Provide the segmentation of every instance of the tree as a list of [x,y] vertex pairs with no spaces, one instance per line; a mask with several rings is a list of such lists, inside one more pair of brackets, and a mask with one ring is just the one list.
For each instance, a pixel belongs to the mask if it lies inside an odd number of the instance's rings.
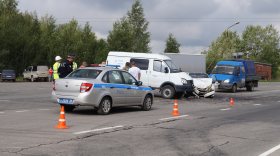
[[149,52],[150,50],[149,44],[150,42],[150,33],[147,31],[149,22],[148,23],[144,16],[144,13],[142,5],[139,0],[135,0],[134,4],[132,6],[132,10],[127,13],[128,17],[128,20],[132,27],[132,40],[133,44],[132,47],[132,51],[137,52]]
[[180,45],[177,41],[175,37],[174,37],[172,33],[170,33],[166,41],[166,47],[164,51],[166,54],[167,52],[174,53],[179,53],[180,51],[179,52]]
[[150,46],[149,48],[150,38],[150,34],[147,30],[148,28],[148,24],[149,24],[144,17],[143,8],[139,0],[135,0],[135,2],[133,3],[131,11],[128,11],[127,16],[125,16],[119,21],[115,22],[113,26],[113,30],[109,32],[108,39],[107,38],[109,49],[109,50],[116,51],[122,51],[143,52],[150,52]]
[[277,74],[278,68],[280,64],[280,58],[279,43],[280,39],[279,34],[275,28],[271,25],[269,25],[265,27],[257,26],[247,26],[242,35],[242,49],[244,49],[244,51],[248,52],[248,58],[260,62],[272,64],[272,76],[275,78]]
[[232,54],[241,50],[240,46],[240,42],[241,42],[240,38],[236,32],[226,31],[224,31],[216,40],[212,42],[207,53],[206,61],[207,67],[207,72],[210,73],[212,69],[213,69],[215,65],[219,60],[228,59],[232,58]]

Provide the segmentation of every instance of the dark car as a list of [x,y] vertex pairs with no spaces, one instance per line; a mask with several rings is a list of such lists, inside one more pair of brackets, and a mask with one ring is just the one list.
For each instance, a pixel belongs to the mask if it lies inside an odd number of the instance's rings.
[[9,80],[15,82],[16,80],[16,75],[15,70],[3,70],[1,74],[1,79],[2,81]]

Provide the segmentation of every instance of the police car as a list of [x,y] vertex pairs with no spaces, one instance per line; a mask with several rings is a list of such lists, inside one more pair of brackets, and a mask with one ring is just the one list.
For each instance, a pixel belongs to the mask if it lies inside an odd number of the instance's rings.
[[75,107],[80,106],[92,106],[97,110],[98,114],[109,114],[112,108],[112,107],[123,106],[140,106],[143,110],[147,111],[151,109],[153,102],[154,96],[150,87],[142,86],[142,82],[137,80],[129,73],[125,71],[118,69],[110,67],[87,67],[80,69],[76,70],[71,73],[65,78],[56,80],[53,87],[52,96],[53,101],[59,104],[64,106],[66,111],[72,111]]

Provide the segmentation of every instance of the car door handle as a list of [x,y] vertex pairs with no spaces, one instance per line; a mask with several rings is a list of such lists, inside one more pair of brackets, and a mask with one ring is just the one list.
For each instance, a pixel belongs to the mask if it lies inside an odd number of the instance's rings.
[[116,87],[111,86],[110,88],[112,89]]

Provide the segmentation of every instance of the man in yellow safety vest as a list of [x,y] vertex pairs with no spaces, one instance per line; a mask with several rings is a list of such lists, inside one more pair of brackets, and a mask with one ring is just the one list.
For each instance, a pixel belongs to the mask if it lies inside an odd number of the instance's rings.
[[53,80],[56,81],[54,80],[59,79],[59,76],[58,69],[60,66],[60,65],[62,58],[60,56],[56,56],[55,59],[56,62],[54,63],[53,68]]

